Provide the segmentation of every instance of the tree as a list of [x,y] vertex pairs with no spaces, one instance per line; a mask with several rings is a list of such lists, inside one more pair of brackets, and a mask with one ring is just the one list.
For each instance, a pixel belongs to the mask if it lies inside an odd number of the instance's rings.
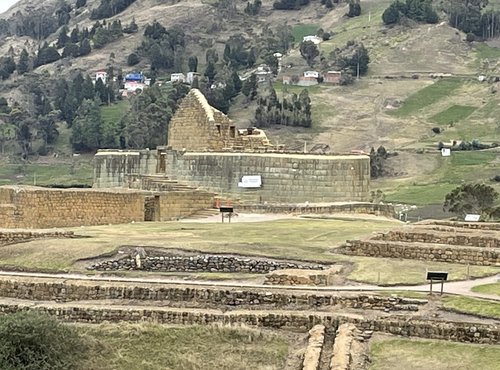
[[215,66],[213,62],[208,62],[208,65],[207,63],[206,68],[204,74],[208,79],[210,84],[214,81],[215,76],[217,73],[215,69]]
[[29,55],[26,49],[23,49],[20,55],[19,60],[17,66],[17,70],[20,75],[24,74],[25,73],[29,70]]
[[474,184],[470,183],[461,185],[446,195],[442,210],[462,216],[471,213],[488,216],[492,213],[494,204],[498,197],[498,193],[493,187],[483,184],[478,183]]
[[137,65],[140,61],[140,57],[136,54],[138,53],[132,53],[128,56],[127,60],[127,64],[128,66],[132,66]]
[[385,10],[382,15],[382,19],[384,23],[386,25],[398,23],[400,18],[400,16],[398,8],[393,3],[387,8]]
[[361,6],[359,1],[357,0],[351,0],[349,3],[349,9],[347,15],[349,17],[353,17],[360,16],[361,14]]
[[85,56],[91,53],[91,48],[90,41],[86,38],[82,40],[81,44],[80,42],[79,55],[81,56]]
[[88,151],[95,150],[101,147],[100,145],[101,139],[101,119],[99,102],[95,100],[84,100],[78,109],[72,127],[72,133],[70,141],[75,150]]
[[300,52],[303,58],[305,59],[309,66],[313,66],[314,59],[319,55],[319,51],[316,45],[311,41],[300,42]]
[[257,78],[254,72],[252,75],[243,82],[241,92],[250,100],[254,100],[257,95]]
[[16,313],[0,316],[0,357],[3,369],[14,370],[62,370],[76,368],[80,359],[84,357],[88,347],[75,328],[61,323],[55,319],[48,316],[28,311],[21,311]]
[[59,48],[63,48],[70,40],[70,37],[67,35],[69,31],[68,27],[67,26],[63,26],[59,34],[56,45],[58,49]]
[[76,3],[76,8],[78,9],[85,6],[87,1],[88,0],[77,0]]
[[76,44],[70,43],[65,46],[62,54],[62,58],[72,57],[76,57],[80,56],[80,47]]
[[197,72],[198,62],[198,58],[195,56],[190,56],[188,59],[188,63],[189,71],[196,72]]

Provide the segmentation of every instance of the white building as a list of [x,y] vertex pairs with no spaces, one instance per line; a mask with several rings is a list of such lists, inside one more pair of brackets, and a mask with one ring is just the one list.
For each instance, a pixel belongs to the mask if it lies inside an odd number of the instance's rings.
[[303,75],[304,77],[309,78],[317,78],[315,79],[319,78],[319,72],[315,71],[305,71]]
[[107,72],[103,70],[98,70],[100,71],[96,71],[95,76],[95,81],[96,81],[100,78],[104,84],[106,84],[107,78]]
[[172,73],[171,75],[171,79],[170,79],[172,83],[175,82],[185,82],[186,80],[186,76],[182,73]]
[[304,36],[303,38],[303,42],[310,41],[314,43],[316,45],[320,44],[323,40],[322,38],[314,35],[309,35],[311,36]]
[[196,78],[200,79],[201,74],[197,72],[188,72],[186,76],[186,82],[190,84],[194,84],[193,83],[195,79]]

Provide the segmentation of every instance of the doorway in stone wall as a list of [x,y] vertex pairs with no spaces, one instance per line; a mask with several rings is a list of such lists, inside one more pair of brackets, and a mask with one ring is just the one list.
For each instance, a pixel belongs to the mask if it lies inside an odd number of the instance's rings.
[[159,153],[157,165],[157,173],[165,173],[166,171],[166,153],[160,151]]
[[158,196],[147,196],[146,198],[145,196],[144,211],[144,221],[159,221],[160,219],[160,197]]

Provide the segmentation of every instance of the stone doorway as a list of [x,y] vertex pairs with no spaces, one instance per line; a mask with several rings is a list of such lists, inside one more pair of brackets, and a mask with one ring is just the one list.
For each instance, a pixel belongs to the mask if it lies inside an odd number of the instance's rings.
[[160,196],[147,196],[146,198],[145,196],[144,211],[144,221],[159,221],[160,219]]

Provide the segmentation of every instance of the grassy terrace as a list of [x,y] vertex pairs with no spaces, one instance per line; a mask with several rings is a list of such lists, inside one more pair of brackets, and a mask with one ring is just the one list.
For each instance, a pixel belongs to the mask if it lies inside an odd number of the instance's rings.
[[439,165],[432,174],[420,177],[418,181],[393,184],[388,181],[385,185],[387,194],[386,201],[399,202],[421,205],[428,204],[442,204],[446,194],[462,183],[467,182],[483,181],[487,183],[496,173],[496,163],[499,153],[484,151],[462,151],[460,152],[453,152],[451,157],[445,158],[440,157],[438,153],[434,154],[438,157]]
[[442,125],[447,125],[455,123],[464,119],[468,117],[477,109],[476,107],[459,105],[454,105],[437,114],[429,119],[433,122]]
[[499,369],[500,346],[494,346],[452,343],[443,341],[399,339],[395,339],[391,338],[374,338],[370,344],[370,351],[372,362],[369,370],[390,370],[394,369],[415,370],[422,370],[426,369],[439,370],[449,370],[453,369],[468,370],[475,370],[482,369],[487,370]]
[[138,325],[123,324],[115,325],[80,326],[79,329],[91,345],[91,355],[80,364],[79,369],[108,370],[120,370],[124,369],[133,370],[184,370],[207,369],[236,370],[256,369],[263,370],[276,370],[284,367],[288,351],[287,339],[279,335],[250,329],[208,326],[194,326],[172,327],[142,324]]
[[415,114],[424,108],[449,95],[462,86],[463,81],[459,79],[447,78],[446,79],[442,79],[416,92],[407,99],[399,109],[387,113],[400,118],[410,116]]
[[[423,283],[426,269],[446,270],[450,272],[450,279],[465,279],[467,271],[466,266],[442,263],[430,263],[423,261],[353,257],[331,253],[333,247],[349,239],[359,238],[368,235],[374,231],[386,230],[398,226],[394,221],[365,220],[282,220],[265,222],[221,224],[217,223],[141,223],[80,228],[74,229],[76,234],[89,237],[81,239],[70,239],[42,240],[0,247],[0,265],[33,270],[85,271],[85,264],[81,263],[74,265],[78,260],[114,253],[120,245],[137,245],[164,248],[176,248],[213,253],[234,253],[238,254],[325,262],[348,261],[354,264],[347,278],[354,280],[387,285]],[[476,277],[494,274],[500,269],[490,267],[471,266],[470,275]]]
[[491,294],[500,296],[500,281],[499,283],[495,283],[477,286],[472,288],[473,293],[474,292],[487,294]]
[[500,319],[500,302],[489,301],[487,300],[464,297],[450,296],[443,298],[443,307],[450,310],[457,312],[488,317]]

